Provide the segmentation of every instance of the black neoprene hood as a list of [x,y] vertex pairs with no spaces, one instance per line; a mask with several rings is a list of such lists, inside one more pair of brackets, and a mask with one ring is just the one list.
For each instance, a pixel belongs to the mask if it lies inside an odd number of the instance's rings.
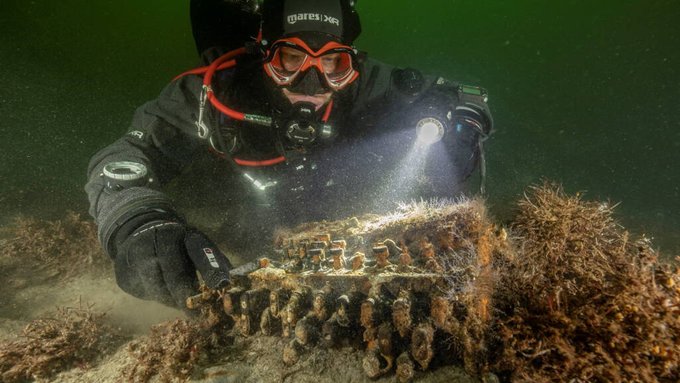
[[309,32],[315,32],[330,35],[344,44],[351,45],[361,32],[359,17],[354,7],[356,0],[265,0],[261,8],[262,16],[262,38],[270,43],[283,37]]

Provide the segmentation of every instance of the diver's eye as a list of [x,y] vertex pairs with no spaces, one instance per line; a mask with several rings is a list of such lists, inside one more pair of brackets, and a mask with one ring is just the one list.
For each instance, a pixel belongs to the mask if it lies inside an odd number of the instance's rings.
[[340,61],[340,53],[334,53],[332,54],[328,54],[321,57],[321,64],[325,73],[329,74],[337,72],[337,68]]
[[295,49],[287,47],[282,47],[280,53],[281,64],[285,70],[293,72],[298,70],[303,63],[306,56],[305,54]]

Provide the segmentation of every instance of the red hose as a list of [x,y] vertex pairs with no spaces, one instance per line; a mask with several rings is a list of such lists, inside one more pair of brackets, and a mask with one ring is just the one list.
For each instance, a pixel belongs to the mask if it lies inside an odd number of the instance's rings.
[[235,65],[235,60],[231,59],[246,52],[245,46],[231,51],[214,60],[208,68],[205,74],[203,82],[204,87],[207,89],[207,97],[213,106],[231,118],[242,121],[245,119],[245,114],[234,110],[228,107],[218,100],[215,96],[211,85],[213,76],[220,66],[224,63],[226,69]]
[[322,119],[322,120],[325,124],[328,120],[329,119],[333,104],[333,100],[331,99],[328,104],[325,111],[323,116]]
[[174,80],[190,74],[204,74],[203,82],[203,86],[206,87],[207,97],[213,106],[230,117],[241,121],[245,119],[245,114],[234,110],[221,103],[214,95],[212,87],[211,88],[212,79],[216,71],[230,68],[236,65],[234,58],[245,53],[247,48],[243,47],[231,51],[219,57],[208,66],[198,68],[187,71],[177,76]]
[[[226,115],[234,119],[242,121],[246,119],[246,114],[232,109],[220,102],[215,95],[211,85],[213,76],[217,71],[230,68],[236,65],[236,61],[234,58],[245,53],[247,48],[243,47],[231,51],[219,57],[208,66],[198,68],[187,71],[175,77],[173,81],[178,79],[186,75],[194,74],[198,75],[203,74],[203,86],[205,90],[207,98],[214,107]],[[237,165],[253,167],[270,166],[286,161],[285,156],[280,156],[269,159],[257,161],[238,159],[240,158],[232,158]],[[326,111],[326,120],[330,112],[330,104]],[[250,117],[259,117],[254,115]]]
[[243,47],[231,51],[219,57],[210,64],[206,73],[205,74],[203,84],[206,86],[210,86],[213,76],[216,71],[221,64],[236,57],[245,53],[247,48]]
[[234,162],[242,166],[256,167],[263,166],[269,166],[277,164],[285,161],[285,157],[281,156],[265,160],[257,161],[245,160],[233,157]]
[[[195,74],[196,75],[200,75],[204,74],[208,70],[209,66],[205,66],[201,67],[189,70],[182,73],[173,78],[173,82],[184,76],[189,75]],[[235,60],[230,60],[225,63],[221,64],[217,69],[218,71],[221,70],[229,68],[235,65]]]

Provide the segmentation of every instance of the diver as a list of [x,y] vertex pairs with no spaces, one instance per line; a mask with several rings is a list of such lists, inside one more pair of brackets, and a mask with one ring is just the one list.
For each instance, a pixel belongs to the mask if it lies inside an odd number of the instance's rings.
[[[217,288],[228,283],[231,264],[212,239],[184,217],[167,191],[170,180],[194,201],[214,200],[215,215],[226,217],[218,232],[226,235],[219,243],[230,251],[270,236],[280,223],[291,224],[307,220],[336,219],[398,199],[456,196],[476,169],[484,169],[482,143],[493,129],[485,89],[423,74],[416,69],[392,67],[370,58],[352,44],[362,31],[354,0],[271,0],[257,1],[191,0],[192,30],[203,66],[182,74],[165,87],[159,96],[136,110],[127,134],[94,155],[89,165],[86,189],[101,244],[114,263],[117,284],[128,294],[181,308],[198,287],[197,270],[208,287]],[[186,171],[206,175],[186,182]]]

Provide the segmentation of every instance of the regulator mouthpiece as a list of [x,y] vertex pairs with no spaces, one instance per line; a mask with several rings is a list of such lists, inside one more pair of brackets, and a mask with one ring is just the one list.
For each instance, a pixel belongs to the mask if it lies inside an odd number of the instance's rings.
[[326,139],[332,136],[333,132],[331,125],[324,123],[317,114],[315,106],[312,103],[302,102],[296,104],[296,108],[284,126],[285,131],[285,135],[292,144],[301,147],[308,146],[315,143],[318,138]]

